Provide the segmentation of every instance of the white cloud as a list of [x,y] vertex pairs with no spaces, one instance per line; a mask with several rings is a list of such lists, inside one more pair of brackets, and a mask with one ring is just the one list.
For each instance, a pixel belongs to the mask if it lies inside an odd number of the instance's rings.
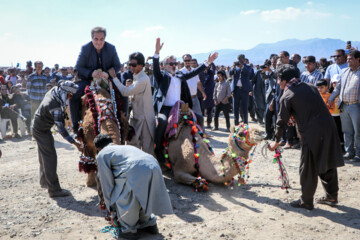
[[246,11],[241,11],[240,14],[243,15],[251,15],[256,14],[260,11],[258,10],[250,10]]
[[289,7],[283,10],[282,9],[278,9],[263,11],[260,13],[263,20],[269,22],[293,21],[299,20],[300,18],[305,17],[319,18],[324,17],[328,17],[332,15],[329,13],[320,12],[313,9],[302,9],[290,7]]
[[313,5],[313,2],[309,1],[308,3],[307,1],[307,5]]
[[147,31],[151,31],[162,30],[165,28],[163,26],[159,25],[155,26],[153,26],[145,28],[144,30]]
[[135,30],[126,30],[124,31],[119,35],[123,38],[137,38],[141,37],[141,34],[139,33]]

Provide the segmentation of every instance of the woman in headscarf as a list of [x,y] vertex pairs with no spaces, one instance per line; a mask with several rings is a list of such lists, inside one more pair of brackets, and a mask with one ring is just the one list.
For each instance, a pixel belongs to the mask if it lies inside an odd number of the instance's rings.
[[40,187],[48,189],[49,197],[64,197],[70,195],[70,192],[61,188],[56,171],[57,167],[57,156],[54,144],[54,139],[51,132],[51,129],[55,123],[61,136],[71,144],[75,145],[78,150],[82,152],[82,147],[80,143],[76,141],[70,136],[65,127],[64,119],[66,118],[66,111],[67,99],[71,98],[73,94],[77,91],[78,85],[70,81],[60,81],[57,86],[48,91],[45,96],[35,114],[32,128],[33,132],[33,136],[37,142],[38,146],[38,152],[40,167]]

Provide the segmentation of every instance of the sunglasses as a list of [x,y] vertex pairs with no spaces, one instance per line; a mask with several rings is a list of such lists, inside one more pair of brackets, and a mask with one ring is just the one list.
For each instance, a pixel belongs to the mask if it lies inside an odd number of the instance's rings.
[[335,55],[331,57],[335,58],[338,58],[344,56],[342,55]]
[[184,60],[184,62],[190,62],[192,60]]
[[129,63],[128,65],[131,67],[135,67],[139,64],[135,63]]
[[172,62],[168,63],[170,66],[176,66],[177,64],[177,62]]

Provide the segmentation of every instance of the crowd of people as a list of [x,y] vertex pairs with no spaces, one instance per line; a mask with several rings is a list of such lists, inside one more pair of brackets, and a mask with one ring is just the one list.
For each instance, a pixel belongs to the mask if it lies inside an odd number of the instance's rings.
[[[359,96],[360,52],[349,45],[344,49],[337,49],[332,57],[334,62],[322,57],[318,62],[315,56],[306,56],[302,58],[297,52],[291,55],[286,51],[272,54],[260,65],[252,65],[244,54],[240,54],[232,66],[215,65],[217,53],[212,54],[201,64],[188,53],[183,55],[180,62],[172,54],[161,61],[159,55],[163,45],[157,38],[154,56],[146,58],[140,52],[132,53],[125,64],[121,65],[114,46],[105,41],[106,32],[104,28],[97,27],[92,30],[90,42],[82,47],[75,67],[61,68],[56,64],[53,68],[45,67],[41,61],[36,61],[33,68],[30,60],[25,70],[13,68],[0,72],[1,90],[0,104],[1,108],[1,118],[10,118],[13,126],[14,136],[18,138],[17,119],[25,121],[29,134],[33,134],[38,144],[41,169],[41,186],[47,188],[51,197],[69,196],[69,191],[61,189],[56,173],[56,153],[51,140],[50,126],[56,124],[61,135],[80,150],[82,146],[76,141],[80,118],[80,99],[92,79],[111,79],[118,92],[128,102],[122,110],[130,119],[130,124],[136,128],[136,139],[132,144],[150,155],[155,155],[160,163],[164,162],[163,139],[170,111],[177,101],[181,100],[188,104],[193,111],[206,137],[212,136],[205,130],[220,131],[219,118],[222,111],[226,124],[224,131],[230,132],[230,113],[233,113],[235,127],[241,122],[249,124],[248,114],[252,121],[257,122],[265,127],[266,133],[265,139],[277,141],[270,149],[283,145],[285,149],[302,147],[302,166],[309,167],[301,171],[302,199],[291,205],[311,209],[318,176],[328,184],[325,188],[327,195],[318,202],[336,204],[338,189],[336,167],[342,166],[342,151],[346,160],[360,162],[360,107]],[[123,203],[127,208],[139,210],[145,222],[137,228],[154,226],[154,218],[149,215],[151,211],[144,212],[141,206],[144,199]],[[105,147],[112,142],[105,136],[101,136],[106,143],[98,148],[99,154],[116,154],[122,159],[124,148]],[[67,99],[69,103],[73,134],[71,137],[63,124]],[[137,217],[132,217],[130,222],[121,222],[125,233],[131,234],[136,232]],[[111,187],[103,185],[103,189],[109,189],[109,193],[104,193],[106,203],[110,203]],[[318,128],[322,129],[318,139],[311,139],[310,135],[316,133]],[[334,141],[325,141],[323,133],[331,134]],[[320,157],[319,166],[313,163],[313,158]],[[34,127],[29,126],[34,118]],[[118,218],[123,213],[118,209]],[[319,170],[311,172],[308,168]],[[305,176],[311,176],[311,181]]]

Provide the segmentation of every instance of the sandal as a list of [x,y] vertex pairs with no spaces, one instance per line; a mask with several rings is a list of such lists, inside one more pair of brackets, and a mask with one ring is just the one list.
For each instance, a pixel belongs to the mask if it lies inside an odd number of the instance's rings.
[[296,200],[290,203],[291,206],[295,208],[304,208],[308,210],[313,210],[314,206],[313,204],[308,204],[304,203],[299,199],[300,200]]
[[325,204],[331,206],[335,206],[338,202],[338,200],[334,199],[326,198],[328,197],[323,196],[323,197],[316,199],[316,203],[321,204]]

